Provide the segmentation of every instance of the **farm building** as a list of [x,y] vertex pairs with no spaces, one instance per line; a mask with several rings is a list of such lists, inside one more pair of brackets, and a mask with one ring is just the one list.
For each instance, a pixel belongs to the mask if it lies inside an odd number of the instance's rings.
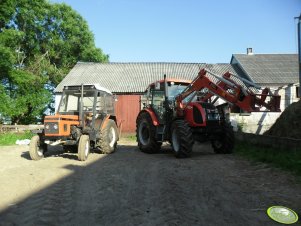
[[[299,92],[299,77],[298,58],[298,54],[253,54],[250,50],[245,54],[233,54],[230,63],[240,68],[242,72],[240,75],[245,78],[263,87],[268,87],[273,91],[281,95],[281,103],[280,107],[282,111],[292,103],[298,101],[300,98],[298,94]],[[252,133],[261,134],[267,130],[275,121],[281,113],[271,113],[266,112],[262,113],[253,113],[248,116],[237,114],[231,114],[231,119],[241,125],[243,131]]]
[[[135,132],[135,124],[136,117],[141,108],[141,98],[148,85],[153,82],[162,79],[164,74],[169,78],[193,80],[197,75],[200,69],[206,68],[215,73],[221,75],[228,71],[254,82],[264,87],[270,87],[278,92],[282,97],[281,108],[282,110],[291,103],[298,100],[297,94],[298,84],[298,54],[249,54],[233,54],[230,64],[176,63],[96,63],[78,62],[59,85],[55,88],[56,96],[56,107],[57,107],[64,85],[79,85],[83,83],[89,84],[98,83],[102,86],[110,90],[117,96],[116,111],[119,126],[121,126],[122,132]],[[251,116],[243,116],[239,114],[231,114],[232,120],[241,125],[248,124],[248,127],[243,128],[248,132],[259,133],[264,132],[276,119],[280,113],[252,113]]]

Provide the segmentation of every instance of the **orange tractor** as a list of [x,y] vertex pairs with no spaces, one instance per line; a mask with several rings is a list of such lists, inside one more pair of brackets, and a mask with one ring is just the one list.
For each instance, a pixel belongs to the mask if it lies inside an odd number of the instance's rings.
[[65,86],[63,92],[58,109],[55,115],[46,116],[44,120],[44,129],[36,131],[37,135],[32,138],[29,147],[30,157],[34,160],[38,160],[44,157],[44,151],[46,153],[48,145],[63,145],[64,151],[78,152],[78,159],[81,161],[85,161],[89,154],[91,148],[97,148],[103,153],[107,154],[115,151],[118,139],[118,134],[116,121],[116,117],[114,111],[114,99],[111,92],[97,84],[93,85]]
[[[149,153],[157,152],[165,141],[170,142],[176,157],[187,157],[191,154],[193,145],[195,141],[201,142],[210,141],[215,152],[218,153],[231,153],[234,146],[234,135],[232,127],[226,119],[225,110],[230,108],[247,112],[273,111],[280,112],[280,96],[272,94],[268,88],[263,89],[255,84],[228,72],[221,76],[213,73],[205,69],[201,69],[196,78],[192,81],[172,79],[166,79],[153,83],[148,88],[146,94],[146,102],[143,109],[138,115],[136,122],[136,133],[138,145],[141,151]],[[214,105],[219,98],[223,99],[225,103],[218,106]],[[260,88],[262,94],[258,94]]]

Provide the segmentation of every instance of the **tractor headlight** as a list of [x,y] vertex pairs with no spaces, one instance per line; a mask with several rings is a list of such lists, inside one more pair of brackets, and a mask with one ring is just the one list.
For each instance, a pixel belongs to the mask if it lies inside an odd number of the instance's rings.
[[54,124],[53,127],[56,131],[58,129],[58,125],[56,124]]

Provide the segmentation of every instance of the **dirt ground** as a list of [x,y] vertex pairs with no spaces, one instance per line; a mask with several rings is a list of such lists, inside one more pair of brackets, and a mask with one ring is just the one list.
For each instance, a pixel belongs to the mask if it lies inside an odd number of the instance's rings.
[[76,154],[64,153],[57,149],[51,150],[46,158],[39,161],[33,161],[29,159],[28,146],[0,147],[0,192],[1,196],[0,207],[0,225],[111,225],[115,226],[138,225],[179,225],[183,226],[202,225],[240,225],[245,226],[280,225],[272,221],[266,214],[266,208],[275,205],[282,205],[292,208],[301,216],[301,185],[296,178],[280,170],[271,168],[264,164],[252,163],[233,155],[220,155],[214,154],[209,146],[195,146],[193,156],[187,159],[175,159],[168,147],[158,154],[143,154],[137,148],[135,142],[121,141],[115,154],[103,155],[95,153],[90,154],[89,159],[85,162],[78,161]]

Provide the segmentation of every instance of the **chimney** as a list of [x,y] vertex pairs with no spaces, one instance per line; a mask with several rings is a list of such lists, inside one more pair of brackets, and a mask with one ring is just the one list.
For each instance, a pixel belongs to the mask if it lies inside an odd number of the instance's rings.
[[247,55],[253,55],[253,49],[251,48],[247,48]]

